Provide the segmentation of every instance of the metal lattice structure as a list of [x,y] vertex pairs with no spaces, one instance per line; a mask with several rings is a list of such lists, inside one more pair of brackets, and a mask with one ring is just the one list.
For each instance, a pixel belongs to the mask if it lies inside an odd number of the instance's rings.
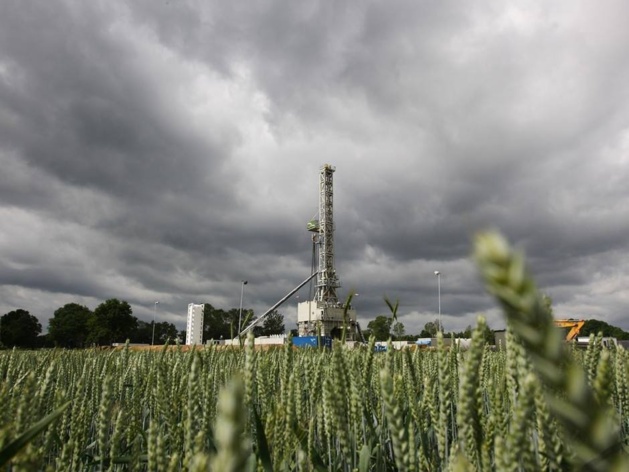
[[315,300],[329,304],[334,304],[338,303],[338,299],[336,289],[340,287],[339,281],[336,275],[334,264],[334,232],[333,209],[333,174],[336,169],[327,163],[321,167],[319,187],[319,221],[318,242],[319,246],[318,263],[318,274],[316,287]]
[[339,302],[336,289],[341,286],[335,270],[333,202],[333,175],[336,169],[327,163],[320,168],[319,191],[319,219],[310,221],[307,226],[308,230],[314,233],[313,241],[317,251],[318,266],[314,297],[313,300],[306,301],[298,304],[298,328],[299,336],[309,336],[316,335],[329,336],[339,338],[344,331],[346,340],[355,340],[359,337],[357,333],[356,311],[352,307],[346,306]]

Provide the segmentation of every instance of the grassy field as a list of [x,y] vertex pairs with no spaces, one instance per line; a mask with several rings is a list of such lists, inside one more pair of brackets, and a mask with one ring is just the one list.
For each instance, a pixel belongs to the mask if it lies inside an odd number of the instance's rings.
[[506,350],[494,351],[483,345],[481,317],[469,351],[450,349],[375,352],[372,345],[350,350],[337,343],[331,351],[283,349],[256,352],[249,340],[244,349],[162,350],[0,351],[0,466],[14,470],[109,470],[192,471],[295,470],[303,471],[474,470],[629,470],[625,448],[629,424],[628,352],[604,349],[596,338],[584,352],[563,344],[519,256],[497,235],[483,235],[477,242],[475,256],[488,288],[503,307],[509,326]]

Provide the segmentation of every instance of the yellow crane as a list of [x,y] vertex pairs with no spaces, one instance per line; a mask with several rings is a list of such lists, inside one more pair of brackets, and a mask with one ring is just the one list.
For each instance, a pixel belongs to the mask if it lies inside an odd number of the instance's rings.
[[585,325],[585,320],[571,319],[555,319],[554,322],[555,326],[564,329],[566,333],[565,337],[566,341],[571,341],[577,337],[581,329]]

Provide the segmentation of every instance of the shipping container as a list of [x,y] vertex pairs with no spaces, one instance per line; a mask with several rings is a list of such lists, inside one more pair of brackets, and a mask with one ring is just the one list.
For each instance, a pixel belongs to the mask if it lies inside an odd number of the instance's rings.
[[299,337],[293,337],[292,339],[293,345],[300,348],[313,347],[319,347],[332,348],[332,338],[328,336],[320,336],[322,337],[314,336],[303,336]]

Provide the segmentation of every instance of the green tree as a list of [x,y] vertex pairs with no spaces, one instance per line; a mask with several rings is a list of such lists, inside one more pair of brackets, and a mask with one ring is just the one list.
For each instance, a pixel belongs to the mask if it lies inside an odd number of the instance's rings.
[[395,322],[392,327],[392,332],[395,337],[395,338],[399,340],[401,338],[405,335],[405,327],[403,323],[399,322]]
[[230,330],[231,318],[225,310],[214,308],[211,304],[207,303],[204,306],[203,341],[226,339],[230,338]]
[[138,319],[137,327],[134,331],[129,338],[131,343],[151,344],[152,330],[153,322],[146,322]]
[[121,301],[117,299],[109,299],[98,306],[94,312],[94,317],[90,319],[89,328],[88,342],[100,345],[108,345],[117,342],[123,343],[132,336],[138,326],[138,320],[132,314],[132,310],[129,304],[125,301]]
[[155,335],[155,344],[164,344],[168,341],[170,344],[175,343],[178,335],[178,331],[176,327],[173,323],[167,322],[160,322],[156,324]]
[[[154,343],[157,345],[164,345],[168,339],[171,344],[174,344],[178,336],[178,331],[174,324],[166,322],[155,323],[154,338]],[[139,321],[136,329],[130,338],[131,342],[135,343],[150,344],[153,342],[153,321],[149,322]]]
[[276,334],[283,334],[285,331],[284,316],[275,310],[264,318],[262,325],[254,328],[254,334],[257,336],[268,336]]
[[438,331],[439,325],[439,321],[437,320],[433,320],[435,321],[430,321],[426,323],[422,332],[420,336],[423,337],[436,337],[436,335]]
[[41,333],[42,327],[38,319],[27,311],[22,309],[18,309],[5,314],[0,319],[0,344],[9,347],[16,347],[29,348],[36,347],[38,335]]
[[37,338],[36,343],[36,347],[39,348],[52,348],[56,347],[50,336],[48,332],[44,334],[40,334]]
[[[226,310],[214,308],[211,304],[207,303],[204,306],[203,341],[226,339],[232,339],[238,335],[238,326],[240,314],[239,308],[233,308],[227,311]],[[242,330],[254,319],[253,310],[243,309],[242,316]]]
[[88,334],[90,320],[94,315],[90,309],[84,306],[74,303],[70,303],[59,308],[55,311],[53,316],[49,321],[48,331],[51,339],[55,345],[67,348],[80,348],[85,346]]
[[591,334],[597,334],[600,332],[605,337],[614,337],[620,340],[624,340],[629,339],[629,334],[620,328],[611,325],[604,321],[593,319],[585,320],[585,323],[578,335],[585,337]]
[[389,339],[390,335],[391,327],[393,322],[393,318],[388,317],[380,315],[373,320],[368,323],[367,327],[371,332],[377,341],[384,341]]
[[[483,324],[483,337],[485,341],[489,346],[495,344],[495,333],[487,324]],[[449,337],[453,335],[456,338],[469,339],[472,335],[473,329],[469,324],[464,331],[460,332],[444,333],[444,337]]]
[[473,329],[469,324],[464,331],[460,332],[455,332],[454,334],[455,338],[460,338],[467,339],[471,338],[472,333]]

